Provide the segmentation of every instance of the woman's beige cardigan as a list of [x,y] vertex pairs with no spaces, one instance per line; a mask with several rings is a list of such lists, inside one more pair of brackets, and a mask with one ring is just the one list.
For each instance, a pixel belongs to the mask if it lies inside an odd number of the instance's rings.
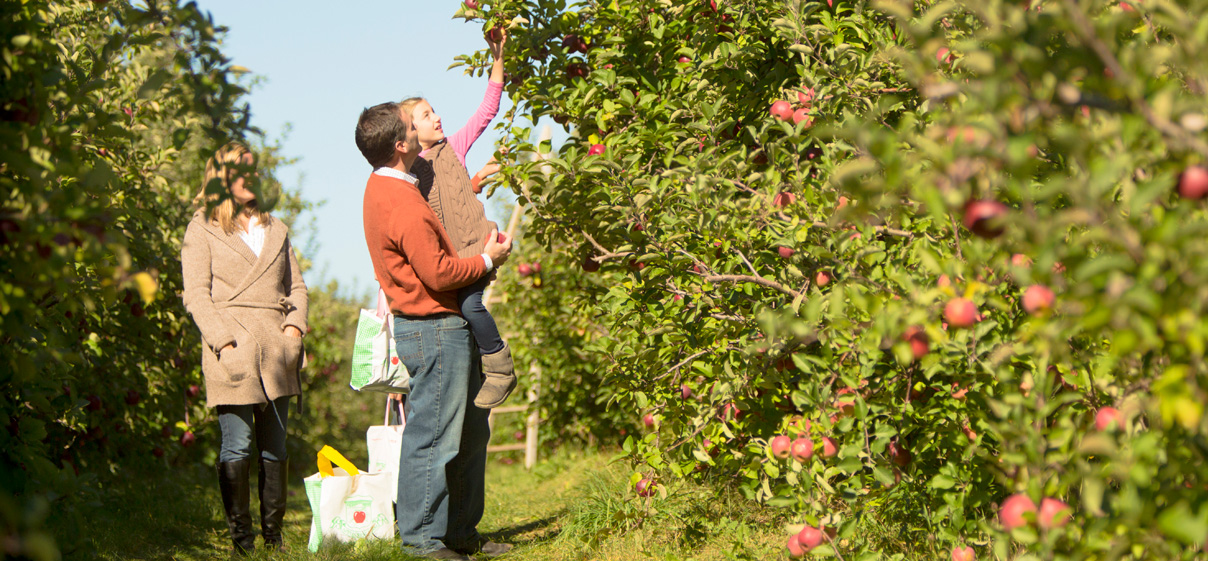
[[[291,325],[306,333],[308,303],[306,286],[287,235],[289,230],[280,220],[269,218],[263,248],[258,258],[237,233],[226,233],[199,210],[188,225],[182,246],[183,292],[184,305],[200,329],[203,341],[202,368],[205,379],[207,406],[259,404],[281,397],[301,394],[300,374],[303,353],[302,340],[284,334],[284,328]],[[233,342],[237,345],[218,355],[218,351]]]

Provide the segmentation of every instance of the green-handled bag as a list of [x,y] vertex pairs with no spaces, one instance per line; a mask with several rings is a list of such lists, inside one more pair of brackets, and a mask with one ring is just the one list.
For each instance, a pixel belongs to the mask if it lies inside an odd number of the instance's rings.
[[409,373],[398,357],[392,331],[392,315],[386,302],[384,291],[379,289],[377,310],[361,309],[352,355],[350,386],[355,390],[405,394],[410,392]]

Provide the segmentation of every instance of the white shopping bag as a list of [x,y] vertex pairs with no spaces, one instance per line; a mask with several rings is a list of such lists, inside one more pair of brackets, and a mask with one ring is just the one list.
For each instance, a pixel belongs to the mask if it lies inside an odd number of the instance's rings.
[[[329,446],[325,446],[316,456],[319,472],[303,480],[312,512],[312,521],[308,550],[316,553],[322,544],[331,541],[351,542],[366,538],[392,539],[396,533],[392,503],[393,498],[390,494],[392,474],[380,473],[362,473],[338,452]],[[339,467],[332,468],[333,461]]]
[[[391,500],[396,500],[398,479],[397,475],[401,453],[402,437],[406,421],[403,403],[387,396],[386,415],[382,426],[370,426],[367,431],[367,440],[369,463],[369,473],[388,473],[393,484],[391,488]],[[396,410],[401,423],[393,426],[390,422],[392,408]]]
[[372,391],[392,393],[409,393],[409,372],[398,357],[392,331],[392,316],[387,303],[384,291],[379,289],[377,306],[375,310],[361,309],[352,353],[350,385],[356,391]]

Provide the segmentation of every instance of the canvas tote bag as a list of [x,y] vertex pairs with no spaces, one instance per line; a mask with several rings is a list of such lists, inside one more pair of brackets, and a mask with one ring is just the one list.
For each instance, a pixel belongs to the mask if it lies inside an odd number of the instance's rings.
[[[397,475],[401,453],[402,437],[406,421],[403,402],[387,397],[385,418],[381,426],[370,426],[367,431],[367,440],[369,463],[369,472],[374,473],[388,473],[392,482],[390,500],[396,500],[398,479]],[[400,423],[395,425],[391,423],[391,412],[396,412]]]
[[362,473],[340,453],[329,446],[325,446],[317,454],[318,473],[304,479],[304,485],[312,513],[312,521],[308,549],[314,553],[325,543],[332,541],[352,542],[363,539],[392,539],[396,533],[391,493],[393,474],[381,473]]
[[409,373],[398,357],[392,331],[392,316],[387,303],[384,291],[379,289],[377,305],[375,310],[361,309],[358,322],[351,362],[350,386],[353,390],[409,394]]

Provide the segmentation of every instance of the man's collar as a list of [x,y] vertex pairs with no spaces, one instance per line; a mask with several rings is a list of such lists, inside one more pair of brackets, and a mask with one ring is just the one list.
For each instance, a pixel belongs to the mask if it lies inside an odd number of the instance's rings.
[[412,174],[400,171],[396,169],[388,167],[382,167],[375,169],[373,173],[382,176],[398,179],[412,183],[414,185],[418,185],[418,179]]

